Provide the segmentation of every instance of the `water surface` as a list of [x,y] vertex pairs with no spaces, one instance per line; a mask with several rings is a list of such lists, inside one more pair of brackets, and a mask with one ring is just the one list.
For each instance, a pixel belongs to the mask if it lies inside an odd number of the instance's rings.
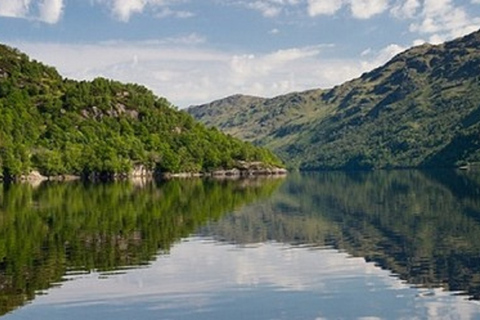
[[338,172],[297,175],[293,174],[284,180],[217,181],[193,180],[138,185],[127,183],[101,185],[49,183],[36,187],[25,185],[3,186],[0,201],[0,285],[1,313],[5,319],[352,319],[370,318],[389,319],[480,319],[480,175],[475,172],[380,171],[367,173],[346,173]]

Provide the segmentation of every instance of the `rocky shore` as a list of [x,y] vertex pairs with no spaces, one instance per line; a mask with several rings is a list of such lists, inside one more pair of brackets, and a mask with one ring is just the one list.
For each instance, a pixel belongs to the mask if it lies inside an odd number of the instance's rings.
[[[136,166],[129,174],[123,174],[103,175],[94,173],[84,177],[73,175],[43,176],[39,171],[33,171],[27,175],[23,175],[17,178],[9,180],[37,183],[44,181],[68,181],[84,179],[93,181],[100,180],[114,180],[137,179],[162,179],[183,178],[204,177],[225,178],[265,176],[281,176],[287,174],[287,170],[283,168],[268,166],[260,162],[252,162],[240,161],[231,169],[220,169],[209,172],[183,172],[179,173],[157,172],[148,169],[143,166]],[[0,181],[6,180],[0,174]]]
[[166,178],[179,178],[202,177],[212,177],[217,178],[230,177],[234,178],[239,177],[272,176],[278,176],[285,175],[289,172],[286,169],[278,167],[266,166],[260,162],[251,162],[239,161],[234,168],[230,169],[223,169],[215,170],[210,172],[190,173],[161,173],[159,177]]

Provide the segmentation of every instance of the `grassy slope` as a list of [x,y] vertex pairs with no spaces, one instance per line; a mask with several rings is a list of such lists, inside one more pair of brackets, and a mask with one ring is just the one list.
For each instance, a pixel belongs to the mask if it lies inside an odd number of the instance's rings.
[[[289,94],[271,99],[240,97],[229,98],[207,105],[192,107],[188,111],[199,120],[216,126],[235,136],[272,149],[285,159],[290,166],[305,169],[318,169],[452,166],[480,160],[479,134],[480,106],[480,31],[470,35],[438,46],[426,45],[416,47],[398,55],[385,65],[365,74],[358,78],[328,90],[314,90]],[[208,113],[215,113],[216,117],[209,117]],[[223,109],[227,100],[230,107]]]

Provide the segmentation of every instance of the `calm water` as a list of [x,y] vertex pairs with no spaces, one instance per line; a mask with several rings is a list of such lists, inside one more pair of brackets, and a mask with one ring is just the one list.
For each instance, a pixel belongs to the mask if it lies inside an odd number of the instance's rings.
[[204,180],[171,181],[163,183],[90,185],[78,183],[0,186],[0,316],[4,319],[291,319],[480,319],[480,172],[460,172],[383,171],[367,173],[347,173],[337,172],[290,176],[284,179],[215,182]]

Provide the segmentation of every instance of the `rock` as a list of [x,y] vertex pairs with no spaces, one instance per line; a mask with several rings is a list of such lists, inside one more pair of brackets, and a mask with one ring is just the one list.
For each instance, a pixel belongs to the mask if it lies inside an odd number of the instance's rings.
[[136,165],[130,174],[131,177],[137,177],[135,178],[142,177],[152,177],[153,175],[153,171],[148,169],[144,166],[142,165],[138,165],[137,167]]
[[41,181],[48,180],[48,177],[41,175],[39,171],[33,171],[29,173],[31,174],[25,175],[24,174],[21,178],[21,180],[28,181]]

